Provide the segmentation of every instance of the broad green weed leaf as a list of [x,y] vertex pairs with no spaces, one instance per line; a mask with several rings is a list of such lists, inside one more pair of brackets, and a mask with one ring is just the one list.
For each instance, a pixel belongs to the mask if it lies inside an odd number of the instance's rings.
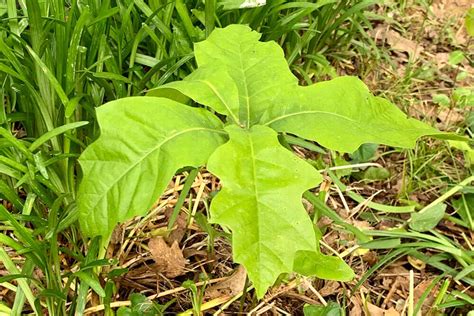
[[210,107],[219,113],[228,116],[234,123],[239,124],[239,93],[235,82],[223,68],[217,69],[213,67],[201,67],[181,81],[172,82],[156,89],[150,91],[149,95],[157,94],[163,89],[174,89],[187,96],[199,103]]
[[262,124],[269,126],[278,131],[291,133],[307,139],[313,140],[330,149],[349,153],[353,152],[361,145],[365,143],[379,143],[399,147],[413,147],[420,136],[444,134],[429,126],[414,119],[408,119],[405,114],[387,100],[377,97],[373,97],[363,82],[355,77],[339,77],[332,80],[318,83],[308,87],[295,87],[292,93],[285,97],[283,105],[276,103],[267,110],[261,120]]
[[[239,121],[246,126],[257,123],[260,115],[270,106],[277,95],[286,89],[296,86],[298,81],[290,71],[282,50],[276,42],[259,42],[260,34],[243,25],[231,25],[223,29],[216,29],[205,41],[195,44],[195,56],[199,67],[207,66],[216,69],[225,69],[237,86],[239,95]],[[225,89],[222,94],[228,93]]]
[[355,152],[350,155],[353,164],[354,163],[361,163],[368,162],[375,159],[376,157],[377,150],[379,145],[377,144],[373,144],[367,143],[369,144],[364,144],[358,148]]
[[276,132],[267,127],[257,125],[248,130],[232,126],[226,128],[230,138],[229,142],[217,149],[208,161],[208,170],[220,178],[223,187],[211,203],[211,221],[227,226],[233,231],[233,245],[234,261],[244,264],[260,298],[264,295],[267,288],[272,285],[281,273],[293,271],[293,263],[296,252],[300,250],[315,251],[316,239],[312,223],[301,202],[303,192],[317,185],[323,179],[314,168],[281,146],[278,141]]
[[101,128],[101,134],[97,141],[88,147],[80,157],[80,162],[84,175],[79,191],[79,209],[81,228],[86,235],[108,237],[117,223],[122,222],[135,216],[145,214],[164,190],[178,168],[204,165],[212,152],[225,141],[226,137],[222,129],[222,123],[212,114],[202,109],[192,108],[167,99],[151,97],[133,97],[111,102],[97,109],[98,122]]
[[329,304],[325,306],[321,305],[305,305],[303,309],[304,316],[341,316],[345,315],[345,314],[342,308],[338,303],[334,302],[329,302]]
[[315,251],[298,251],[295,257],[294,266],[293,270],[303,275],[310,276],[315,276],[322,279],[341,281],[349,281],[353,279],[355,275],[352,269],[341,259],[335,256],[328,256]]
[[[309,267],[319,277],[337,279],[350,279],[353,275],[351,270],[338,258],[317,256],[317,238],[311,221],[301,203],[302,194],[323,180],[315,169],[280,145],[277,132],[289,133],[316,142],[332,150],[351,153],[365,143],[382,144],[400,147],[413,147],[420,136],[431,135],[447,139],[465,140],[439,131],[421,122],[409,118],[390,102],[372,95],[362,81],[354,77],[341,77],[306,87],[298,86],[298,80],[289,69],[282,50],[275,42],[260,42],[260,34],[243,25],[232,25],[222,29],[216,29],[206,40],[195,45],[195,56],[199,69],[182,81],[167,84],[150,92],[154,97],[127,98],[112,102],[98,109],[98,117],[102,132],[98,140],[83,153],[80,160],[84,173],[79,194],[80,222],[85,234],[109,236],[116,223],[144,214],[163,191],[177,169],[187,166],[200,166],[208,161],[208,169],[222,180],[223,189],[213,200],[211,206],[211,220],[232,229],[234,259],[245,266],[260,298],[282,273],[305,270],[294,258],[305,252],[318,264]],[[224,123],[207,110],[185,106],[188,97],[227,118]],[[334,268],[330,270],[321,266],[322,261]]]
[[448,96],[444,94],[434,94],[432,97],[433,102],[436,104],[447,107],[450,105],[451,101],[449,97],[450,96]]
[[409,225],[410,228],[416,231],[423,232],[431,229],[435,227],[441,220],[444,217],[446,208],[447,208],[446,204],[441,203],[433,206],[427,209],[423,212],[413,213],[410,220]]
[[458,50],[451,52],[449,55],[448,63],[454,66],[455,65],[457,65],[462,62],[465,58],[465,56],[463,52],[459,50]]
[[468,33],[471,37],[474,37],[474,8],[472,8],[468,10],[465,18],[465,26]]
[[391,174],[390,171],[386,168],[372,167],[368,167],[365,171],[361,172],[360,177],[362,180],[369,181],[379,181],[389,179]]

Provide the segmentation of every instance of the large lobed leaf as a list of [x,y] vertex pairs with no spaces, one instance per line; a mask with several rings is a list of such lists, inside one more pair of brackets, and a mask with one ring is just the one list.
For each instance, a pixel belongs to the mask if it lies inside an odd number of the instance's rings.
[[100,137],[84,151],[80,158],[80,162],[84,175],[80,186],[78,199],[81,228],[86,235],[109,237],[116,224],[145,213],[162,193],[177,170],[186,166],[203,166],[212,152],[227,139],[221,123],[214,115],[202,109],[192,108],[164,98],[146,97],[133,97],[111,102],[97,109],[97,116],[101,131]]
[[267,288],[272,285],[281,273],[293,271],[293,265],[296,253],[301,250],[314,251],[316,247],[316,239],[312,224],[301,202],[303,192],[317,185],[322,179],[318,172],[310,165],[280,145],[275,131],[267,127],[256,125],[249,130],[239,128],[234,125],[226,128],[230,138],[229,142],[217,149],[208,161],[208,169],[220,178],[223,186],[222,191],[213,199],[211,207],[211,221],[230,227],[233,234],[232,238],[234,261],[241,263],[246,267],[250,278],[253,282],[259,297],[263,296]]
[[172,83],[163,87],[175,89],[188,96],[197,102],[210,107],[222,114],[230,116],[230,120],[242,126],[257,124],[269,126],[278,131],[291,133],[310,140],[316,141],[330,149],[345,152],[353,152],[363,143],[377,143],[400,147],[413,147],[419,137],[427,135],[446,137],[446,135],[419,121],[407,118],[405,114],[387,100],[373,96],[363,82],[355,77],[344,76],[325,82],[318,83],[308,87],[299,86],[298,81],[291,72],[284,58],[282,49],[274,42],[259,42],[260,34],[243,25],[232,25],[223,29],[216,29],[207,40],[195,45],[195,54],[199,66],[198,70],[183,81]]
[[[242,25],[231,25],[223,29],[218,29],[213,32],[208,39],[195,45],[195,54],[197,63],[199,67],[198,72],[205,71],[207,80],[213,84],[214,89],[201,85],[201,89],[193,89],[197,81],[202,83],[202,75],[192,74],[183,81],[163,86],[176,89],[200,103],[211,107],[223,114],[229,115],[228,111],[220,111],[220,96],[226,96],[227,100],[232,99],[237,99],[238,103],[236,108],[238,120],[237,124],[246,127],[259,122],[259,117],[272,102],[275,97],[280,91],[297,85],[297,80],[289,70],[283,52],[276,42],[259,42],[260,34],[252,31],[249,27]],[[203,96],[210,93],[216,94],[214,100],[208,99],[203,103]]]
[[261,124],[267,125],[278,131],[291,133],[306,139],[313,140],[328,148],[342,152],[354,152],[361,145],[365,143],[380,143],[392,146],[410,148],[414,147],[417,139],[422,136],[429,135],[446,135],[418,120],[408,118],[404,113],[388,101],[382,98],[373,96],[363,82],[356,77],[344,76],[329,81],[318,83],[308,87],[294,87],[291,94],[282,95],[281,99],[268,108],[261,118]]

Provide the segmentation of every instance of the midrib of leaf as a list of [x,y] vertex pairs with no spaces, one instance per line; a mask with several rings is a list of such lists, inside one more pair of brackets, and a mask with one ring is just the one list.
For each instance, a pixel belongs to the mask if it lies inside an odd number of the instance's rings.
[[[103,191],[104,193],[98,195],[98,198],[93,206],[96,207],[99,202],[106,196],[107,192],[109,192],[110,188],[120,181],[127,173],[138,165],[150,155],[154,153],[155,151],[160,149],[164,144],[173,139],[184,134],[189,132],[200,131],[208,131],[222,134],[226,134],[225,131],[218,130],[207,128],[190,128],[192,129],[187,129],[176,133],[171,135],[160,142],[149,151],[136,162],[134,163],[128,168],[113,182]],[[89,159],[86,161],[94,161]]]
[[243,79],[243,82],[245,90],[245,94],[244,96],[246,100],[246,112],[244,115],[246,114],[247,118],[245,122],[246,127],[250,127],[250,103],[248,87],[247,82],[246,74],[246,70],[243,63],[242,58],[243,53],[241,43],[239,43],[239,53],[240,71],[242,75]]
[[[301,112],[296,112],[279,116],[263,124],[263,125],[268,126],[278,121],[294,116],[309,114],[324,114],[330,116],[335,116],[353,123],[362,123],[357,121],[346,116],[335,113],[328,112],[322,111],[299,111]],[[418,128],[411,128],[405,127],[405,131],[417,131],[420,129]],[[396,130],[400,130],[398,128],[394,128],[389,125],[385,125],[384,128],[388,128]]]
[[[255,203],[257,208],[256,212],[257,222],[257,227],[258,231],[257,233],[259,242],[258,243],[258,252],[259,256],[262,253],[260,247],[261,249],[260,226],[260,220],[259,218],[260,206],[258,202],[259,200],[259,193],[257,187],[257,185],[256,164],[255,163],[256,159],[254,159],[255,155],[254,146],[252,139],[252,138],[249,134],[248,137],[250,145],[252,164],[253,185],[255,194],[254,197]],[[260,271],[261,258],[259,257],[258,259],[259,265],[259,269]]]
[[277,121],[282,120],[289,117],[307,114],[318,114],[316,113],[332,116],[336,116],[349,121],[352,122],[356,122],[356,121],[348,117],[335,113],[328,112],[322,111],[318,111],[314,110],[316,111],[304,111],[296,112],[279,116],[263,124],[266,126],[268,126]]

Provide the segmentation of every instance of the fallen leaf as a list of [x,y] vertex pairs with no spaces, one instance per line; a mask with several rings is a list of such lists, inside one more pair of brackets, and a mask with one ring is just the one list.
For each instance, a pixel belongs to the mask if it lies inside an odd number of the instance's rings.
[[386,310],[376,306],[372,304],[367,302],[366,304],[367,308],[365,315],[368,316],[400,316],[400,314],[395,308],[391,307],[390,309]]
[[372,304],[367,302],[366,304],[366,308],[365,315],[368,316],[384,316],[385,310],[376,306]]
[[206,289],[205,293],[205,297],[208,301],[216,298],[225,296],[226,297],[230,297],[234,296],[243,291],[246,281],[247,273],[244,267],[241,264],[234,272],[234,273],[225,280]]
[[393,307],[391,307],[391,308],[385,311],[384,316],[400,316],[400,313]]
[[[180,212],[177,217],[173,228],[168,237],[166,240],[169,244],[173,244],[175,242],[181,242],[182,239],[186,233],[187,229],[187,221],[188,217],[186,213],[182,212]],[[172,216],[173,209],[169,209],[165,214],[166,215],[168,219]]]
[[368,266],[373,266],[376,262],[377,264],[378,258],[377,253],[374,251],[369,251],[362,256],[363,261],[368,263],[370,265]]
[[337,292],[335,291],[340,288],[340,286],[339,282],[333,281],[326,281],[324,286],[319,291],[320,295],[324,297],[331,295],[333,295]]
[[449,53],[436,53],[435,56],[435,60],[437,64],[438,69],[442,69],[444,67],[448,64],[449,57]]
[[412,58],[417,59],[422,51],[424,51],[424,47],[420,44],[413,41],[405,38],[399,33],[393,30],[391,30],[384,26],[379,26],[371,33],[375,40],[385,40],[390,46],[394,50],[405,52],[409,54]]
[[392,30],[387,30],[386,35],[387,42],[391,47],[392,49],[408,53],[412,58],[417,59],[420,53],[424,50],[423,46],[411,40],[407,39],[402,36],[397,32]]
[[474,4],[472,0],[434,0],[432,4],[433,6],[433,11],[437,17],[441,18],[446,17],[452,17],[456,15],[464,15],[469,8]]
[[172,243],[171,247],[167,244],[163,237],[158,236],[151,239],[148,244],[152,256],[156,263],[154,267],[158,272],[169,278],[173,278],[184,274],[185,260],[177,242],[176,241]]
[[452,109],[446,108],[439,112],[438,117],[439,120],[442,124],[442,126],[450,126],[455,125],[464,121],[465,120],[465,116],[456,109]]
[[362,311],[360,299],[355,297],[351,297],[350,300],[352,302],[353,306],[349,312],[349,316],[362,316]]

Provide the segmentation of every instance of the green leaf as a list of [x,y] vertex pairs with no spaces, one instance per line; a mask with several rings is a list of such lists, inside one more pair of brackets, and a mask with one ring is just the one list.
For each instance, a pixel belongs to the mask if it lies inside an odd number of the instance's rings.
[[330,149],[349,153],[353,152],[363,144],[368,143],[378,143],[392,146],[414,148],[417,138],[427,135],[447,135],[415,119],[408,119],[405,114],[387,100],[372,96],[365,85],[357,77],[339,77],[332,80],[318,83],[308,87],[296,87],[280,97],[282,102],[273,104],[262,116],[261,123],[278,131],[291,133],[307,139],[313,140]]
[[[248,26],[240,25],[231,25],[223,29],[216,29],[208,39],[195,45],[195,56],[199,68],[206,66],[215,69],[222,69],[227,71],[237,87],[239,96],[239,120],[242,125],[247,126],[258,123],[260,115],[270,106],[272,102],[281,91],[297,85],[298,80],[290,71],[282,50],[276,42],[259,42],[260,34],[251,30]],[[228,92],[224,89],[223,95]]]
[[410,228],[416,231],[423,232],[431,229],[435,227],[441,220],[444,216],[447,205],[441,203],[433,206],[427,209],[422,212],[412,214],[409,224]]
[[[333,158],[333,160],[335,167],[343,167],[350,166],[350,163],[347,161],[342,157],[338,155],[337,156]],[[338,178],[340,178],[348,176],[352,174],[353,169],[348,167],[349,168],[340,169],[336,170],[335,173]]]
[[163,309],[157,304],[152,301],[142,294],[134,293],[130,295],[129,299],[131,302],[131,307],[121,307],[117,312],[117,316],[146,316],[163,315]]
[[210,107],[222,114],[230,116],[231,121],[246,128],[256,124],[266,125],[280,132],[288,132],[310,140],[316,141],[330,149],[345,152],[353,152],[364,143],[379,143],[399,147],[414,147],[416,141],[419,137],[427,135],[447,135],[425,124],[413,119],[407,119],[406,115],[390,102],[372,95],[362,81],[355,77],[341,77],[307,87],[298,86],[298,81],[287,65],[282,49],[274,42],[259,42],[260,35],[244,25],[231,25],[223,29],[216,29],[208,39],[195,45],[195,55],[199,68],[196,74],[192,74],[182,82],[168,84],[163,88],[173,88],[202,104]]
[[167,99],[151,97],[133,97],[111,102],[97,109],[97,118],[102,131],[99,139],[87,148],[81,156],[80,161],[84,175],[80,186],[78,199],[79,207],[79,218],[82,230],[86,235],[93,236],[100,235],[108,237],[117,223],[145,213],[165,189],[177,169],[187,166],[203,166],[212,152],[225,141],[226,137],[222,129],[222,123],[212,114],[202,109],[192,108]]
[[360,176],[362,180],[371,181],[376,181],[385,180],[391,177],[389,176],[391,175],[389,170],[385,168],[374,167],[370,167],[366,169],[368,170],[363,171]]
[[364,144],[359,147],[355,152],[350,155],[353,163],[362,163],[367,162],[373,160],[376,156],[377,151],[378,147],[378,144],[373,144],[367,143],[369,144]]
[[344,314],[343,310],[339,304],[335,302],[329,302],[327,306],[313,305],[305,305],[303,309],[304,315],[305,316],[343,316]]
[[470,143],[459,141],[448,141],[450,147],[455,148],[464,152],[466,162],[467,166],[474,165],[474,148],[473,148],[468,144]]
[[90,122],[84,121],[77,121],[79,122],[75,122],[63,125],[47,132],[34,141],[30,146],[29,149],[32,153],[34,151],[47,141],[53,138],[70,130],[78,128],[88,124]]
[[277,133],[267,127],[257,125],[248,130],[232,126],[226,128],[230,138],[229,142],[217,149],[208,161],[208,170],[220,178],[223,188],[211,202],[211,221],[229,227],[233,233],[233,247],[234,261],[244,265],[257,291],[258,297],[262,297],[269,286],[271,286],[280,274],[292,271],[296,252],[302,250],[315,251],[316,241],[312,223],[301,202],[303,192],[317,185],[322,179],[318,172],[309,164],[298,158],[279,144],[277,137]]
[[401,242],[400,238],[378,238],[380,239],[373,240],[369,242],[360,244],[361,248],[366,249],[393,249],[400,245],[402,243]]
[[465,18],[465,26],[468,34],[472,37],[474,37],[474,8],[472,8],[468,10]]
[[149,92],[149,95],[160,93],[164,89],[174,89],[178,91],[182,94],[188,96],[198,103],[208,106],[212,108],[219,113],[228,116],[232,119],[233,123],[240,124],[239,119],[239,94],[237,86],[235,82],[224,69],[215,69],[212,67],[201,67],[183,80],[169,83]]
[[219,2],[218,0],[218,5],[222,6],[223,10],[241,9],[248,8],[253,8],[262,6],[266,4],[266,0],[220,0]]
[[295,257],[294,266],[294,271],[306,276],[315,276],[322,279],[341,281],[349,281],[353,279],[355,275],[353,271],[343,260],[338,257],[324,255],[318,252],[312,251],[298,251]]
[[105,297],[105,292],[96,276],[92,273],[80,271],[77,272],[73,274],[80,278],[80,280],[86,284],[91,288],[101,297]]
[[450,105],[451,101],[449,97],[450,96],[448,96],[444,94],[436,94],[432,96],[432,99],[434,103],[439,105],[447,107]]
[[456,51],[454,51],[449,54],[448,63],[454,66],[455,65],[457,65],[462,62],[465,58],[465,56],[463,52],[458,50]]
[[469,227],[473,230],[474,230],[474,223],[473,219],[474,217],[474,194],[464,194],[458,199],[453,201],[453,207],[464,222]]

